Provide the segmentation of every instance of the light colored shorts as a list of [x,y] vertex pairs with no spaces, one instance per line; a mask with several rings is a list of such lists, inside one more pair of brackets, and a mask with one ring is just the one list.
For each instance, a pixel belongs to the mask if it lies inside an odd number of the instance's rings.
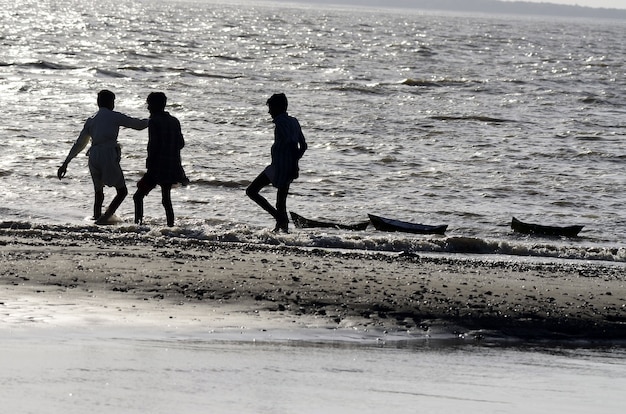
[[96,146],[92,146],[89,151],[89,168],[93,182],[95,191],[101,190],[106,186],[121,188],[125,187],[125,179],[120,165],[121,155],[121,148],[118,146],[112,147]]

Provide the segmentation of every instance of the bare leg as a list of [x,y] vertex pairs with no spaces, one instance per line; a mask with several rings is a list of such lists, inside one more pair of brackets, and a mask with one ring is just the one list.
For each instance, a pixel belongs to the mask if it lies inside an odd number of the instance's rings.
[[138,188],[133,197],[135,209],[135,220],[134,220],[136,224],[143,224],[143,199],[155,188],[156,184],[150,176],[146,173],[142,179],[136,184]]
[[134,220],[135,223],[141,225],[143,221],[143,200],[148,193],[149,192],[142,188],[139,188],[133,196],[134,204],[135,215]]
[[128,193],[126,186],[116,189],[117,193],[109,206],[106,211],[96,222],[96,224],[104,224],[112,217],[115,212],[127,195]]
[[102,206],[104,199],[104,192],[101,188],[100,190],[95,190],[94,211],[94,220],[98,220],[101,217],[102,213]]
[[162,204],[165,208],[167,224],[168,227],[172,227],[174,224],[174,213],[171,198],[171,184],[161,184],[162,196]]
[[277,207],[277,217],[276,219],[277,223],[275,231],[281,230],[288,233],[288,224],[289,222],[287,212],[286,204],[289,188],[289,184],[285,187],[278,189],[277,194],[276,209]]
[[274,218],[278,223],[278,212],[276,208],[269,203],[267,199],[260,195],[260,191],[265,187],[271,183],[269,179],[265,173],[261,173],[248,187],[246,191],[247,196],[255,202],[262,208],[274,217]]

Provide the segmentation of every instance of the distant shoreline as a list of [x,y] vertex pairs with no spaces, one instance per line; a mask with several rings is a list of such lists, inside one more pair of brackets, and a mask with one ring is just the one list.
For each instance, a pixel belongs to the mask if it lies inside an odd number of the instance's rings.
[[[465,0],[461,2],[453,0],[391,0],[387,1],[373,0],[365,2],[361,1],[353,2],[349,0],[306,0],[298,3],[320,4],[346,6],[380,7],[432,11],[490,14],[499,15],[559,17],[582,18],[594,18],[620,20],[626,19],[626,9],[599,8],[574,5],[564,5],[547,2],[536,3],[524,1],[505,2],[496,0]],[[294,3],[294,0],[286,0],[286,2]]]

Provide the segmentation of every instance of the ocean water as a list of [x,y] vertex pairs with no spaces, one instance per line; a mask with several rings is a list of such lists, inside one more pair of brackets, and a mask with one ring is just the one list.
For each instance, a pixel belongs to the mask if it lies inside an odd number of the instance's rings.
[[[346,248],[525,255],[626,262],[625,156],[626,72],[623,56],[626,31],[624,21],[437,14],[410,10],[381,10],[294,6],[258,2],[227,4],[204,1],[147,1],[131,0],[88,2],[73,0],[46,2],[26,1],[2,2],[0,26],[0,101],[4,115],[0,130],[0,177],[3,189],[0,221],[50,225],[85,226],[91,213],[93,193],[85,156],[79,155],[70,165],[67,178],[60,182],[55,175],[87,117],[96,111],[96,91],[107,87],[117,94],[116,109],[136,117],[148,116],[144,99],[151,91],[163,91],[169,96],[169,111],[180,119],[187,144],[182,157],[192,185],[173,191],[177,222],[176,235],[221,240]],[[304,216],[344,222],[364,221],[368,212],[415,223],[450,225],[445,236],[418,236],[367,231],[304,230],[277,237],[267,231],[274,227],[271,218],[245,197],[245,188],[268,163],[273,128],[264,100],[274,92],[285,92],[290,100],[289,112],[300,120],[310,147],[301,162],[301,176],[292,186],[287,208]],[[147,133],[123,129],[119,138],[124,150],[122,164],[131,194],[145,167]],[[528,222],[555,225],[585,225],[578,239],[545,239],[517,235],[509,228],[512,216]],[[146,199],[146,222],[151,229],[165,226],[158,190]],[[131,196],[117,212],[126,225],[134,221]],[[110,189],[105,204],[114,196]]]

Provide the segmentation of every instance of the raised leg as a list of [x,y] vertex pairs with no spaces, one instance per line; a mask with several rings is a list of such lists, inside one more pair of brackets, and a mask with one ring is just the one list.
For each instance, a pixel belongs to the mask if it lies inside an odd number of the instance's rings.
[[274,217],[274,219],[278,221],[278,212],[276,208],[269,203],[267,199],[260,195],[260,191],[265,187],[271,183],[269,179],[265,173],[261,173],[248,187],[246,191],[247,196],[255,202],[262,208]]

